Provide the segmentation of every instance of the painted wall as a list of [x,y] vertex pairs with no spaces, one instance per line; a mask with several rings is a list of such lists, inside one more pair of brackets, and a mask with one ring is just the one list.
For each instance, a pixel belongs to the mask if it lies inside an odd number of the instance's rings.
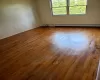
[[88,0],[87,14],[86,15],[76,16],[73,15],[73,16],[68,15],[64,16],[52,16],[50,6],[50,0],[37,0],[37,5],[40,17],[41,17],[41,20],[43,24],[100,24],[100,0]]
[[0,3],[0,39],[4,38],[20,33],[34,28],[39,26],[40,24],[38,15],[36,9],[35,1],[34,0],[30,1],[32,0],[1,0]]

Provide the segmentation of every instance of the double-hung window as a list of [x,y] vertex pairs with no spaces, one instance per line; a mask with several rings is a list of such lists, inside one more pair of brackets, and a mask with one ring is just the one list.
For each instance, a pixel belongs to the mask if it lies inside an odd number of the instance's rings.
[[82,14],[86,14],[87,2],[87,0],[51,0],[51,6],[53,15],[66,15],[67,14],[72,15],[76,15],[79,14],[77,15]]

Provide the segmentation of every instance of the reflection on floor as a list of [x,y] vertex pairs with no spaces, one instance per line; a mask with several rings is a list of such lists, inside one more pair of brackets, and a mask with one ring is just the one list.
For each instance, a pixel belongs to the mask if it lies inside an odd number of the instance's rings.
[[77,33],[72,32],[74,33],[55,33],[52,38],[53,39],[52,43],[53,42],[54,45],[55,43],[55,46],[61,49],[69,49],[77,51],[81,51],[88,48],[89,44],[90,41],[89,41],[87,36],[83,33],[78,32],[80,33],[77,32]]
[[97,75],[97,70],[99,61],[100,53],[99,55],[100,49],[100,37],[99,39],[100,34],[100,30],[97,28],[39,28],[32,30],[10,37],[6,39],[0,40],[0,80],[95,80]]

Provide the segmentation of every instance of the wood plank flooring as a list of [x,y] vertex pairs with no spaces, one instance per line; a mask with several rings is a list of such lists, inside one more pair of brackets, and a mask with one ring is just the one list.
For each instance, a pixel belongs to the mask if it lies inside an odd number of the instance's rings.
[[0,80],[95,80],[97,75],[98,63],[99,63],[100,55],[100,29],[98,28],[38,28],[31,30],[5,39],[0,40]]

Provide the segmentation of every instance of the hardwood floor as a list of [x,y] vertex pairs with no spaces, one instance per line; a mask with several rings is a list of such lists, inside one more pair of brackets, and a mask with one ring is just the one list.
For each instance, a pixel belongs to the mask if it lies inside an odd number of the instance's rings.
[[95,80],[96,78],[100,54],[100,30],[99,28],[36,28],[38,29],[31,30],[14,36],[1,40],[0,41],[0,80]]

